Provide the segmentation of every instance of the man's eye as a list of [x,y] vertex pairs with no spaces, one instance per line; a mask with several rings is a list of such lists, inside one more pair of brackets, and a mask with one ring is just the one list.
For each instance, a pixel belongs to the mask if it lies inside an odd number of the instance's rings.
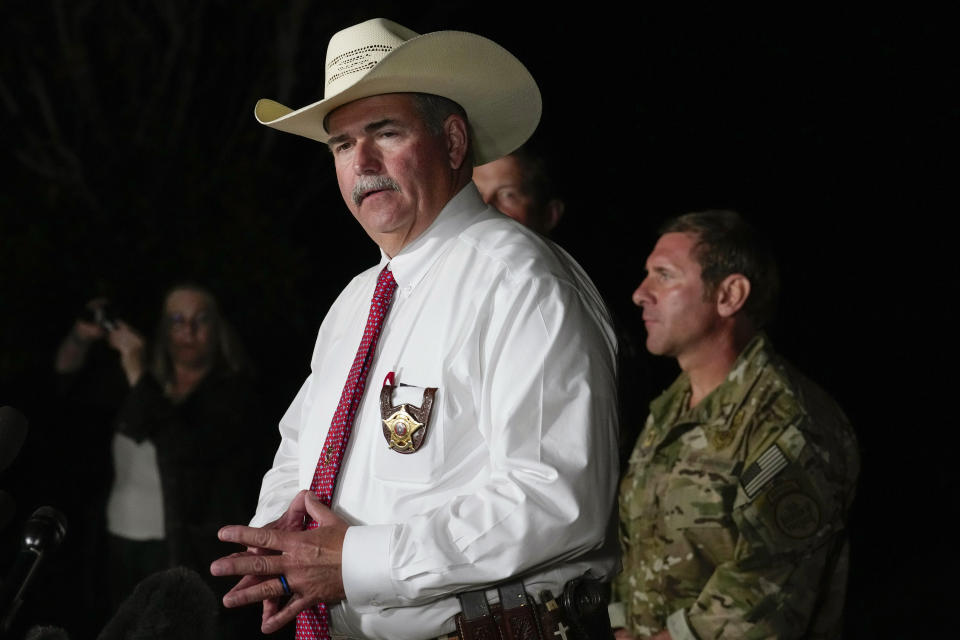
[[334,153],[341,153],[347,150],[351,147],[351,143],[347,142],[338,144],[334,148]]

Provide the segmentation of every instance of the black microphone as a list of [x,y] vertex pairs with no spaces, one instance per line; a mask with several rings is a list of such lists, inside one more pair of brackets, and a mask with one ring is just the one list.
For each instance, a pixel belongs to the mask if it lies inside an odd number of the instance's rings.
[[0,470],[5,469],[14,459],[22,446],[27,434],[28,426],[27,420],[21,412],[11,406],[2,406],[0,410]]
[[0,635],[5,634],[9,628],[22,602],[22,597],[44,556],[53,551],[60,545],[66,533],[66,517],[53,507],[44,506],[37,509],[24,525],[21,549],[14,561],[0,595],[0,610],[3,616],[0,625]]

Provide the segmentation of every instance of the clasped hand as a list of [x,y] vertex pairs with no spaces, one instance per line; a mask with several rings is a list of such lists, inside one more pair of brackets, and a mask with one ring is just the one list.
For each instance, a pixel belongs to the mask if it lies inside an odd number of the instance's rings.
[[[270,634],[292,621],[299,612],[319,602],[334,603],[345,598],[341,569],[342,547],[348,524],[318,500],[312,492],[304,490],[298,493],[283,516],[262,528],[232,525],[222,528],[218,533],[219,540],[246,545],[247,550],[218,559],[211,566],[211,574],[215,576],[237,575],[244,577],[222,598],[225,607],[236,607],[258,602],[263,602],[262,632]],[[304,530],[305,515],[319,523],[319,528]],[[279,575],[284,576],[292,593],[287,602]]]

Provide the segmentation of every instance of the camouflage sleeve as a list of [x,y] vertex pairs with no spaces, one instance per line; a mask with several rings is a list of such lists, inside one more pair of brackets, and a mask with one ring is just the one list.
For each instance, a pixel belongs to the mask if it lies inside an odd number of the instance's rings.
[[[768,638],[817,637],[812,625],[813,612],[843,597],[843,580],[830,580],[834,568],[841,566],[845,577],[846,548],[843,532],[845,483],[842,478],[831,477],[830,455],[805,437],[795,423],[784,429],[769,429],[767,440],[756,443],[740,474],[732,516],[739,533],[732,557],[718,564],[693,606],[670,617],[668,626],[675,638],[681,637],[685,627],[689,637],[710,638]],[[839,614],[833,620],[839,624]]]

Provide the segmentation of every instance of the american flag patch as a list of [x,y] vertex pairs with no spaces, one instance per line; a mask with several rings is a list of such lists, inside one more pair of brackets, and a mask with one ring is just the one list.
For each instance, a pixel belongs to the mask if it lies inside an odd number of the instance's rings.
[[741,476],[740,482],[748,498],[752,499],[763,487],[788,465],[789,461],[777,445],[773,444],[754,462],[746,470]]

